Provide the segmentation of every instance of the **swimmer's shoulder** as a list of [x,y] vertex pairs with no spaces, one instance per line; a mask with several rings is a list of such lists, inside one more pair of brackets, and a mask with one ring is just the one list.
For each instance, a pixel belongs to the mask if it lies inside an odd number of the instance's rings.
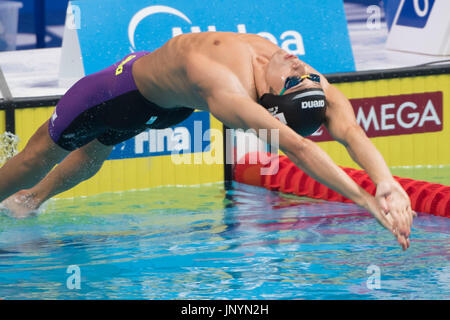
[[255,48],[263,46],[275,46],[269,41],[257,35],[251,34],[244,34],[229,32],[203,32],[199,33],[191,33],[179,35],[171,39],[163,46],[156,51],[160,54],[155,54],[155,56],[159,56],[159,60],[170,60],[174,63],[182,65],[197,65],[196,60],[208,59],[212,62],[227,65],[233,64],[243,66],[255,52]]
[[246,46],[246,40],[239,34],[231,32],[202,32],[200,33],[194,33],[178,35],[167,42],[166,45],[185,56],[189,56],[191,54],[202,54],[206,56],[216,56],[225,51],[229,54],[238,51],[242,51]]
[[219,32],[209,32],[198,35],[198,41],[196,46],[190,50],[185,52],[184,61],[186,73],[191,80],[199,79],[205,79],[218,78],[222,81],[229,77],[234,77],[241,78],[252,77],[252,52],[247,43],[238,37],[233,36],[233,33]]

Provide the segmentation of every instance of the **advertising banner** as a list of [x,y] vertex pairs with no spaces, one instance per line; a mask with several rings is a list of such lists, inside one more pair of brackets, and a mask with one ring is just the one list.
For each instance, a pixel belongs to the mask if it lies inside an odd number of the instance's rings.
[[450,55],[450,21],[449,17],[450,7],[450,1],[446,0],[402,0],[398,5],[394,18],[387,41],[387,48],[431,55],[442,55],[440,56]]
[[157,49],[174,36],[185,33],[211,31],[226,31],[259,34],[310,64],[323,73],[356,71],[347,28],[346,19],[342,0],[322,0],[319,5],[313,1],[303,1],[287,0],[280,2],[268,0],[253,1],[249,0],[231,0],[206,2],[202,0],[145,0],[98,0],[96,1],[71,1],[72,11],[77,13],[79,25],[75,24],[84,65],[85,74],[90,74],[109,66],[125,55],[135,51],[151,51]]
[[[423,93],[355,99],[349,99],[352,105],[355,113],[358,124],[365,130],[368,137],[375,137],[401,135],[442,131],[443,129],[443,96],[442,92],[429,92]],[[310,137],[312,141],[332,141],[333,139],[323,126],[317,132]]]
[[199,112],[194,112],[192,116],[177,125],[173,127],[159,130],[154,129],[150,129],[140,134],[133,138],[115,146],[108,160],[140,158],[142,157],[157,156],[174,155],[190,153],[199,153],[209,151],[210,141],[209,137],[210,123],[210,113],[201,111]]

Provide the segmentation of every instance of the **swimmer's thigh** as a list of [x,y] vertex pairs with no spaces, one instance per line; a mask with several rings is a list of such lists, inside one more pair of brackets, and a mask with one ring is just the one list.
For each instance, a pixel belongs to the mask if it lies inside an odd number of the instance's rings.
[[[58,123],[54,123],[51,118],[49,125],[49,129],[50,135],[54,142],[62,148],[68,151],[73,151],[87,144],[95,139],[107,130],[103,120],[104,107],[100,105],[88,109],[69,121],[61,121]],[[60,113],[64,113],[64,107],[59,107]],[[55,134],[55,132],[59,132],[59,134]]]
[[98,141],[105,146],[113,146],[126,141],[134,137],[147,129],[146,127],[142,127],[140,128],[127,130],[123,129],[119,130],[111,129],[106,130],[104,133],[97,138]]
[[41,125],[29,140],[26,145],[22,152],[20,153],[23,160],[31,162],[47,162],[50,166],[60,161],[67,156],[69,152],[56,144],[51,137],[48,130],[49,122],[50,121],[46,121],[43,125]]

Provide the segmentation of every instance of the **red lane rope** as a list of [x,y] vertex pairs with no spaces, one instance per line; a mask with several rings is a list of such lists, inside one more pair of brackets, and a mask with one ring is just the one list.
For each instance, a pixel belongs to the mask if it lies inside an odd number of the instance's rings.
[[[310,198],[349,203],[351,201],[334,191],[319,183],[310,177],[300,169],[285,156],[281,156],[270,154],[257,153],[256,158],[254,153],[248,153],[235,165],[234,174],[234,180],[238,182],[263,187],[270,190],[310,197]],[[450,218],[450,186],[443,185],[424,181],[418,181],[408,178],[394,177],[405,190],[410,197],[413,210],[424,213]],[[353,180],[370,194],[374,195],[376,191],[376,187],[368,175],[364,171],[351,168],[347,168],[341,167]],[[273,165],[274,161],[278,158],[278,166]],[[261,169],[264,170],[267,175],[261,175]],[[258,159],[257,163],[254,165],[254,159]],[[264,158],[264,162],[258,160]],[[267,161],[270,156],[271,162]]]

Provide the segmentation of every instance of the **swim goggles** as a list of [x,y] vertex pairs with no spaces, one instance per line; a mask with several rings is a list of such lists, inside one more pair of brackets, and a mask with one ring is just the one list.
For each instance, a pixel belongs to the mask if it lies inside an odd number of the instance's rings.
[[288,77],[285,82],[284,87],[281,92],[280,95],[283,95],[285,91],[299,84],[305,79],[310,79],[310,80],[315,82],[320,83],[320,76],[316,74],[309,74],[299,77],[296,76],[292,77]]

